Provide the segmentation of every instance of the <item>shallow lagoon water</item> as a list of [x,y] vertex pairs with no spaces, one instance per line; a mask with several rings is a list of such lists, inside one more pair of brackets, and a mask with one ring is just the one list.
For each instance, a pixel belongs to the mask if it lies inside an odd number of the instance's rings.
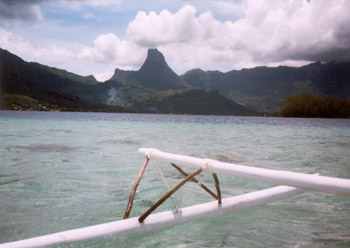
[[[0,111],[0,243],[123,219],[131,188],[145,159],[136,152],[141,147],[153,147],[169,152],[266,168],[280,169],[306,173],[317,173],[328,176],[350,178],[350,120],[332,119],[311,119],[170,115],[83,113],[56,113]],[[315,192],[307,192],[293,198],[219,217],[195,221],[148,234],[125,238],[109,237],[55,246],[52,247],[346,247],[350,247],[350,198]],[[131,217],[139,216],[165,193],[167,189],[157,171],[155,164],[151,163],[147,169],[137,192]],[[218,175],[224,198],[272,186],[267,184],[225,175]],[[175,195],[180,199],[184,196],[183,207],[210,201],[210,196],[193,183],[189,183]],[[170,166],[159,163],[171,187],[176,185],[182,177]],[[173,209],[172,201],[168,200],[156,212]],[[205,184],[214,188],[211,178],[203,174]]]

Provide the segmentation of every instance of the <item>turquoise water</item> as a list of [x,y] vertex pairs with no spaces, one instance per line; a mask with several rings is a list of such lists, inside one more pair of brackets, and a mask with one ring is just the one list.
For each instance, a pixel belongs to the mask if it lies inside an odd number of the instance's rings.
[[[350,120],[265,118],[259,117],[233,117],[84,113],[53,113],[0,111],[0,243],[123,219],[131,188],[145,159],[136,152],[141,147],[154,147],[164,151],[266,168],[272,168],[346,178],[350,178]],[[126,238],[104,238],[62,245],[53,247],[345,247],[350,248],[350,198],[312,192],[307,192],[293,198],[215,218],[196,221],[148,234]],[[167,191],[157,171],[155,164],[151,162],[137,191],[131,217],[139,216]],[[270,187],[271,185],[219,174],[223,197],[227,197]],[[182,206],[188,206],[213,200],[194,183],[190,183],[177,193],[178,200],[186,196]],[[170,185],[174,186],[181,179],[176,170],[164,164],[159,164]],[[168,200],[156,212],[173,209],[172,201]],[[204,174],[204,183],[213,188],[212,179]]]

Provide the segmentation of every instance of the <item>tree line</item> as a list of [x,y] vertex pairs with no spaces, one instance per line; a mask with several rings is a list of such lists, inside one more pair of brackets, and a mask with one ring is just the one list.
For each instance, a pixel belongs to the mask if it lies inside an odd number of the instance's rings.
[[306,94],[288,97],[287,97],[282,104],[280,111],[280,116],[285,117],[302,117],[325,118],[350,118],[350,99],[343,99],[331,97],[323,97]]

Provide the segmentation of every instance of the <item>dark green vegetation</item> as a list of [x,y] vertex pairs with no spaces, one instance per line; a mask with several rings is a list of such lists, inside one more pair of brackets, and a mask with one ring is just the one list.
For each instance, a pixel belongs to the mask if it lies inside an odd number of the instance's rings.
[[80,76],[69,72],[68,71],[42,65],[38,63],[32,62],[34,63],[30,63],[35,66],[39,69],[42,69],[52,73],[53,74],[60,76],[62,78],[67,79],[78,82],[83,84],[87,84],[89,85],[93,84],[97,84],[98,82],[93,75],[92,75],[85,77]]
[[256,115],[257,113],[224,97],[217,91],[211,91],[207,92],[202,90],[184,90],[182,91],[174,91],[171,93],[163,94],[159,94],[159,97],[155,99],[154,105],[158,108],[161,113],[188,114],[213,115],[227,115],[227,110],[232,110],[233,115]]
[[150,49],[145,63],[138,72],[117,70],[113,78],[103,83],[98,83],[94,77],[82,77],[66,71],[41,65],[37,63],[29,63],[14,55],[4,50],[0,50],[1,68],[1,109],[21,110],[84,111],[111,112],[136,112],[159,113],[230,115],[253,115],[255,112],[234,102],[215,92],[187,88],[185,82],[168,67],[162,54],[156,50]]
[[288,97],[283,103],[280,111],[280,115],[284,117],[304,117],[327,118],[350,118],[350,99],[342,99],[331,97],[323,97],[303,94],[298,96]]
[[219,115],[277,115],[284,99],[291,96],[301,94],[310,94],[325,97],[350,98],[350,63],[343,63],[339,64],[331,63],[327,64],[315,63],[298,68],[284,67],[271,68],[261,67],[223,73],[218,71],[204,71],[196,69],[179,76],[168,66],[162,54],[157,49],[149,49],[146,61],[138,71],[127,71],[116,69],[112,79],[99,84],[93,76],[84,77],[62,70],[34,63],[29,63],[5,50],[0,49],[0,55],[1,109],[40,110],[69,111],[129,112],[192,114]]
[[296,68],[281,66],[276,68],[260,67],[235,71],[235,70],[224,73],[217,71],[204,71],[197,69],[189,71],[182,76],[190,85],[196,88],[208,90],[217,90],[229,99],[233,99],[238,103],[255,110],[255,111],[269,115],[273,115],[278,112],[284,99],[290,96],[305,94],[342,98],[350,98],[350,63],[341,63],[337,64],[333,63],[323,64],[317,62],[306,66]]
[[[1,109],[38,110],[71,111],[123,112],[126,110],[118,106],[109,106],[98,101],[81,98],[76,92],[83,94],[88,94],[85,92],[93,92],[93,88],[101,85],[97,83],[93,84],[87,83],[92,81],[91,77],[83,77],[70,73],[66,73],[65,71],[40,65],[36,63],[29,63],[24,61],[18,57],[4,50],[0,50],[1,74],[0,72],[1,92]],[[58,74],[65,74],[63,76]]]

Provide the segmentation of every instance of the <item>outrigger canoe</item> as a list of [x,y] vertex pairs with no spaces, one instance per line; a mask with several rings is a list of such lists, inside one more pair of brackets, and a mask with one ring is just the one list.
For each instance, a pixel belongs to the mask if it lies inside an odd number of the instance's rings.
[[[292,197],[307,191],[315,191],[348,197],[350,196],[350,179],[345,179],[277,170],[259,168],[229,163],[208,159],[203,159],[187,156],[163,152],[157,149],[151,148],[140,148],[139,153],[145,156],[145,161],[134,185],[131,192],[124,219],[112,222],[71,230],[56,233],[8,243],[0,244],[0,248],[19,248],[38,247],[62,243],[72,242],[101,237],[108,238],[114,238],[137,235],[148,232],[152,232],[175,225],[184,223],[193,220],[217,216],[257,206]],[[169,163],[186,177],[160,199],[140,217],[130,218],[129,217],[137,187],[147,166],[148,162],[153,160]],[[183,185],[190,180],[198,182],[194,177],[203,171],[210,172],[213,176],[215,182],[216,194],[201,183],[198,184],[214,197],[214,201],[188,207],[152,214],[158,206],[170,197]],[[222,199],[217,174],[221,173],[261,181],[277,185],[283,185]],[[193,173],[189,174],[185,173],[179,166],[195,169]]]

